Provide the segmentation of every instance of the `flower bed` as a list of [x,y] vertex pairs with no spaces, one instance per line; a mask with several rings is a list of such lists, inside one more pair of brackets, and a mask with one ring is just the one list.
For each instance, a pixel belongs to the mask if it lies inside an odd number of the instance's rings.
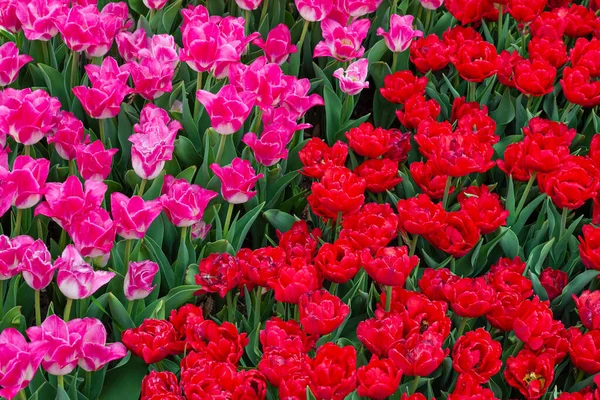
[[0,0],[0,234],[0,396],[9,399],[71,400],[332,399],[600,399],[600,176],[600,80],[598,0],[227,0],[132,0],[125,2],[72,0]]

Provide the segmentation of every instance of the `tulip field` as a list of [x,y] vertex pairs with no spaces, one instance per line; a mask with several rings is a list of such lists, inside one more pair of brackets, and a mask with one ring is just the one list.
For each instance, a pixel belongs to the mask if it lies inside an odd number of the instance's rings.
[[0,399],[39,400],[600,400],[600,0],[0,0]]

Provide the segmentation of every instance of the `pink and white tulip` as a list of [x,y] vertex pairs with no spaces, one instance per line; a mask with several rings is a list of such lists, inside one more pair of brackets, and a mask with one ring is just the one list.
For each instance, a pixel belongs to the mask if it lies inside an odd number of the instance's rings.
[[20,272],[19,269],[20,263],[22,262],[23,256],[28,247],[34,242],[34,239],[29,236],[23,235],[12,238],[12,239],[5,235],[0,235],[0,281],[9,279],[15,276]]
[[140,262],[131,262],[128,267],[127,273],[124,280],[124,289],[125,297],[130,301],[146,298],[157,286],[152,284],[155,276],[159,270],[159,266],[155,262],[149,261],[142,261]]
[[94,294],[100,287],[108,283],[115,275],[115,273],[101,270],[95,271],[83,258],[73,245],[67,245],[61,256],[56,260],[54,264],[58,271],[57,276],[57,282],[59,290],[68,298],[75,300],[87,298]]
[[164,7],[168,1],[169,0],[143,0],[144,5],[149,9],[154,10],[158,10]]
[[299,79],[294,76],[285,76],[284,79],[287,85],[287,89],[282,98],[282,106],[295,115],[296,119],[302,118],[310,108],[324,104],[323,98],[317,94],[308,94],[311,88],[311,85],[309,80],[305,78]]
[[6,30],[14,34],[21,30],[21,23],[18,18],[16,13],[17,5],[18,0],[0,0],[0,26]]
[[237,132],[241,127],[250,114],[256,98],[256,94],[246,91],[238,92],[233,85],[226,85],[216,94],[204,90],[200,90],[195,94],[198,101],[203,104],[211,120],[211,124],[214,130],[223,135],[228,135]]
[[326,19],[321,22],[321,26],[324,40],[316,44],[313,57],[332,57],[339,61],[344,62],[356,58],[362,57],[365,51],[362,42],[365,38],[368,32],[370,25],[370,20],[366,19],[357,20],[347,26],[343,26],[338,22],[332,19]]
[[[14,162],[12,171],[5,177],[9,185],[12,184],[15,190],[12,205],[19,209],[27,209],[32,207],[39,202],[42,197],[49,172],[50,165],[50,161],[44,158],[34,159],[29,156],[21,155],[16,158]],[[0,180],[2,176],[2,172],[0,172]]]
[[351,17],[356,18],[375,12],[384,0],[341,0],[342,6],[345,12]]
[[13,42],[8,42],[1,46],[0,47],[0,87],[8,85],[15,81],[21,68],[33,59],[28,54],[19,54],[19,50]]
[[281,101],[282,97],[286,91],[287,87],[281,67],[277,64],[268,62],[266,57],[259,57],[253,63],[248,66],[241,63],[230,67],[229,78],[239,92],[250,92],[256,94],[256,98],[255,105],[264,110],[268,108],[277,106]]
[[68,231],[76,248],[83,257],[92,258],[95,266],[102,267],[106,265],[110,256],[110,252],[113,247],[116,234],[116,225],[111,219],[107,211],[99,207],[98,209],[89,211],[87,213],[78,215],[69,227]]
[[89,144],[89,136],[85,135],[84,125],[73,113],[65,111],[61,111],[58,118],[59,120],[56,131],[55,133],[47,136],[47,141],[49,144],[53,144],[56,151],[61,158],[67,160],[74,160],[76,156],[77,147],[82,144]]
[[198,185],[192,184],[183,179],[176,179],[170,175],[165,175],[164,184],[162,191],[161,201],[165,212],[170,221],[177,227],[187,227],[192,225],[201,220],[208,204],[213,198],[217,196],[217,193],[203,188]]
[[423,32],[413,28],[413,23],[414,17],[411,15],[401,16],[397,14],[392,14],[390,21],[390,28],[388,32],[385,32],[380,26],[377,30],[377,36],[383,36],[385,42],[388,48],[394,53],[402,52],[408,49],[413,39],[423,37]]
[[235,0],[237,5],[241,9],[250,11],[255,10],[259,8],[262,2],[262,0]]
[[127,354],[127,350],[122,343],[118,343],[106,344],[107,336],[106,329],[100,320],[93,318],[85,318],[81,319],[75,319],[69,322],[69,328],[70,332],[76,332],[81,338],[78,366],[84,370],[90,372],[98,371],[111,361],[123,358]]
[[333,8],[334,4],[334,0],[294,0],[299,13],[304,20],[312,22],[321,21],[325,19],[329,14]]
[[253,41],[253,44],[262,49],[268,61],[274,63],[281,65],[287,61],[290,55],[296,52],[297,48],[291,41],[291,33],[288,27],[284,24],[280,24],[269,31],[266,41],[259,37]]
[[110,174],[113,157],[118,151],[118,149],[105,149],[104,146],[100,140],[96,140],[90,144],[78,146],[76,152],[76,159],[79,172],[83,179],[88,180],[104,181]]
[[117,227],[117,234],[125,239],[142,239],[146,233],[153,221],[158,217],[162,210],[162,206],[159,200],[144,201],[141,197],[137,196],[130,198],[123,194],[118,192],[111,193],[111,210],[114,221]]
[[434,10],[440,7],[444,2],[444,0],[419,0],[422,6],[427,9],[430,10]]
[[186,62],[190,68],[197,72],[211,71],[217,61],[226,62],[233,62],[239,60],[239,56],[234,47],[225,45],[220,38],[220,34],[219,25],[214,22],[200,22],[200,20],[192,20],[192,23],[182,25],[182,37],[183,47],[180,56],[181,61]]
[[56,268],[52,263],[51,256],[46,246],[42,240],[39,239],[28,246],[23,255],[19,268],[26,283],[34,290],[40,290],[45,288],[52,282]]
[[223,167],[215,163],[211,164],[210,168],[221,181],[221,195],[226,201],[232,204],[241,204],[246,202],[256,195],[256,191],[252,191],[257,181],[265,175],[261,173],[257,175],[250,162],[236,157],[229,166]]
[[16,14],[22,25],[23,32],[28,40],[35,40],[48,41],[54,37],[59,31],[56,23],[58,18],[66,13],[68,9],[68,0],[29,0],[17,2]]
[[369,83],[366,79],[368,74],[368,59],[362,58],[350,64],[346,70],[340,68],[334,71],[333,76],[338,79],[341,91],[351,96],[359,94],[364,89],[369,87]]

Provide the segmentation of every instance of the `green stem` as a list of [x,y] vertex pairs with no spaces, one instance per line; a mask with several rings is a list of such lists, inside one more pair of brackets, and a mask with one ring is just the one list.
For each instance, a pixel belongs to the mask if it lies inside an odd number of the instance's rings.
[[57,382],[58,386],[64,389],[64,376],[62,375],[57,375]]
[[581,379],[582,381],[585,375],[585,371],[583,370],[579,370],[578,374],[575,381],[577,383],[581,381]]
[[221,135],[218,149],[217,154],[215,159],[215,163],[219,164],[223,154],[227,138],[226,135]]
[[131,301],[128,302],[127,311],[128,315],[132,316],[131,315],[133,310],[133,305],[134,307],[135,300]]
[[527,199],[529,193],[535,181],[536,176],[536,172],[534,170],[531,175],[523,194],[520,200],[515,213],[515,218],[519,218],[518,217],[524,206]]
[[29,145],[25,145],[24,148],[24,155],[26,156],[30,156],[31,150],[31,146]]
[[297,45],[297,51],[300,56],[300,59],[302,56],[302,52],[301,54],[303,43],[305,39],[310,22],[306,20],[304,22],[303,28],[300,39]]
[[70,78],[70,82],[71,88],[75,87],[77,83],[77,78],[79,67],[79,53],[72,50],[71,73]]
[[429,32],[429,26],[433,12],[433,11],[428,9],[426,12],[426,17],[424,26],[425,32]]
[[225,221],[225,223],[223,231],[223,238],[226,238],[228,234],[234,207],[234,203],[229,203]]
[[49,50],[50,42],[48,41],[41,41],[43,54],[44,59],[44,63],[47,65],[50,65],[50,61]]
[[250,23],[251,15],[250,11],[248,10],[244,10],[245,12],[245,26],[246,34],[248,35],[251,31]]
[[526,57],[526,29],[524,26],[522,30],[521,28],[521,55],[524,57]]
[[62,251],[66,247],[67,241],[67,235],[66,230],[62,229],[61,232],[59,240],[59,247]]
[[300,321],[300,318],[299,305],[295,304],[297,305],[293,305],[294,309],[294,320],[298,322]]
[[69,175],[74,176],[76,174],[75,165],[75,160],[70,160],[68,161]]
[[417,390],[420,379],[420,376],[415,376],[414,379],[411,389],[410,393],[413,394],[415,394]]
[[19,235],[21,230],[22,218],[23,210],[21,209],[17,209],[16,216],[14,234],[14,236],[18,236]]
[[258,329],[261,319],[261,309],[262,291],[262,287],[258,286],[260,287],[255,288],[255,294],[254,315],[254,326],[257,330]]
[[342,213],[340,212],[338,212],[338,214],[335,221],[334,230],[333,235],[334,233],[334,241],[338,240],[339,234],[340,229],[341,231]]
[[574,106],[576,104],[569,102],[567,106],[563,112],[561,119],[561,121],[565,122],[570,112]]
[[34,301],[35,314],[36,322],[36,326],[40,326],[41,324],[41,317],[40,296],[40,292],[39,290],[35,290]]
[[519,340],[517,344],[511,355],[514,357],[515,356],[522,350],[524,346],[524,342],[520,341]]
[[85,378],[84,394],[85,394],[88,399],[90,396],[92,381],[92,372],[88,371],[86,371]]
[[141,197],[142,197],[145,189],[146,183],[147,185],[147,180],[143,178],[138,189],[138,196]]
[[468,319],[467,317],[461,317],[461,322],[458,329],[456,337],[456,339],[457,341],[459,337],[461,337],[464,332],[467,325]]
[[25,393],[25,389],[21,390],[17,395],[17,399],[22,400],[27,400],[26,394]]
[[198,91],[202,89],[203,76],[203,72],[198,72],[197,75],[196,87],[196,91],[194,94],[195,100],[193,118],[195,122],[198,118],[200,111],[201,104],[195,95]]
[[4,296],[4,292],[3,287],[4,281],[0,281],[0,316],[3,316],[3,312]]
[[469,101],[474,102],[476,101],[476,82],[469,82]]
[[388,312],[391,310],[392,293],[393,287],[391,286],[386,286],[386,300],[385,311]]
[[158,371],[161,372],[165,370],[164,366],[162,361],[159,361],[155,363],[156,366]]
[[329,291],[332,295],[336,295],[337,294],[338,286],[339,286],[338,283],[331,283],[329,290]]
[[497,44],[498,50],[499,50],[503,49],[502,44],[503,21],[504,13],[503,4],[500,4],[498,22],[498,28],[497,37],[498,39]]
[[399,52],[394,52],[393,54],[392,65],[392,73],[397,71],[396,70],[398,57]]
[[267,14],[267,10],[269,5],[269,0],[263,0],[261,13],[259,21],[259,28],[261,27],[264,20]]
[[99,133],[101,142],[105,145],[106,145],[105,140],[104,121],[104,120],[101,119],[100,121],[99,119]]
[[67,301],[65,306],[63,320],[66,322],[68,322],[70,317],[70,313],[72,306],[73,300],[69,298],[67,298]]
[[418,241],[418,235],[414,235],[411,241],[410,240],[409,251],[409,256],[415,255],[414,254],[416,250],[416,246]]
[[254,122],[250,130],[250,132],[256,133],[258,136],[258,130],[260,129],[261,121],[262,123],[262,118],[263,110],[257,107],[257,110]]
[[562,211],[561,220],[560,230],[559,239],[561,239],[566,230],[566,226],[567,218],[569,211],[569,209],[565,207],[564,207]]
[[123,268],[124,276],[127,274],[130,258],[132,240],[126,240],[124,253],[124,257]]
[[449,195],[450,190],[452,182],[452,178],[451,176],[447,176],[447,178],[446,182],[443,196],[442,203],[443,208],[446,209]]
[[234,308],[233,310],[234,305],[233,304],[232,291],[228,291],[226,295],[227,311],[228,317],[228,321],[230,322],[234,322]]

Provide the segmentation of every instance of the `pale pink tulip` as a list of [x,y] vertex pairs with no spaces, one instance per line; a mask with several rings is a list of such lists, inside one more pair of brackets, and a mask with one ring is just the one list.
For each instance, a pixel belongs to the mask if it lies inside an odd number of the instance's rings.
[[115,273],[101,270],[96,271],[87,263],[84,260],[80,254],[73,245],[67,245],[61,256],[56,260],[54,265],[58,269],[57,278],[58,289],[68,298],[75,300],[87,298],[94,294],[100,287],[108,283],[115,275]]
[[124,280],[124,289],[125,297],[130,301],[146,298],[157,286],[152,284],[155,276],[159,270],[159,266],[155,262],[149,261],[142,261],[140,262],[131,262],[128,267],[127,273]]
[[333,76],[338,79],[341,91],[351,96],[358,94],[365,88],[369,88],[369,83],[366,79],[368,74],[368,59],[362,58],[350,64],[346,70],[340,68],[334,71]]

